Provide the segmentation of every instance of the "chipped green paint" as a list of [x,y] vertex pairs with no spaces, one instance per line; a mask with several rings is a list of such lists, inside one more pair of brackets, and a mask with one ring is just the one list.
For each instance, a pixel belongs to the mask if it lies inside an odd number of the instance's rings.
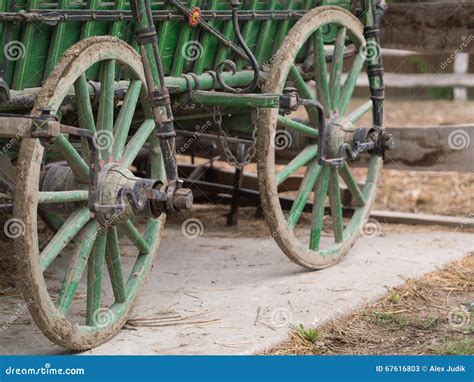
[[70,202],[87,201],[89,197],[89,192],[84,190],[75,190],[73,191],[65,191],[45,192],[43,191],[38,193],[38,204],[63,203]]
[[141,253],[146,254],[150,253],[150,246],[140,233],[133,223],[129,219],[127,221],[119,225],[119,229],[129,238],[133,245],[137,247]]
[[314,189],[316,182],[319,177],[321,173],[322,167],[317,164],[317,160],[315,158],[308,166],[297,194],[290,211],[288,221],[288,226],[291,230],[295,227],[308,200],[310,194]]
[[105,257],[108,271],[116,303],[124,303],[127,299],[127,295],[121,261],[121,254],[116,227],[110,227],[107,233],[107,244]]
[[355,206],[360,206],[358,207],[364,206],[366,202],[364,195],[352,174],[350,170],[349,166],[346,162],[340,170],[340,174],[342,178],[346,184],[348,188],[351,193],[353,199],[352,202]]
[[326,200],[328,189],[330,173],[330,168],[326,167],[322,168],[321,173],[316,182],[314,190],[314,196],[312,216],[312,225],[310,235],[310,242],[309,247],[313,250],[317,250],[319,249],[322,230],[323,228],[323,221],[326,203]]
[[277,184],[281,184],[293,174],[297,170],[305,165],[317,156],[317,145],[310,145],[306,147],[294,158],[279,172],[276,174],[276,178]]
[[154,130],[156,125],[154,120],[150,118],[145,120],[141,125],[137,131],[129,141],[125,147],[122,157],[119,159],[119,163],[124,167],[130,166],[133,162],[133,161],[137,156],[140,150],[148,139],[150,135]]
[[80,240],[80,244],[75,248],[70,261],[67,267],[66,274],[61,287],[56,303],[58,310],[65,315],[69,310],[85,269],[92,249],[95,241],[96,226],[96,222],[90,221],[77,236]]
[[341,78],[343,66],[345,45],[346,33],[346,27],[338,27],[334,45],[334,54],[331,66],[329,88],[329,93],[331,101],[331,107],[333,111],[337,111],[339,109],[340,95],[340,90]]
[[142,82],[139,80],[132,80],[130,83],[122,106],[115,122],[114,128],[113,155],[115,160],[117,160],[122,156],[133,118],[142,86]]
[[40,258],[39,260],[41,269],[46,270],[65,247],[80,231],[90,219],[90,212],[86,207],[82,207],[68,217],[68,218],[40,254]]
[[312,127],[306,125],[290,118],[279,115],[278,118],[278,126],[291,128],[299,132],[304,135],[314,138],[318,137],[319,132],[318,131],[318,130]]

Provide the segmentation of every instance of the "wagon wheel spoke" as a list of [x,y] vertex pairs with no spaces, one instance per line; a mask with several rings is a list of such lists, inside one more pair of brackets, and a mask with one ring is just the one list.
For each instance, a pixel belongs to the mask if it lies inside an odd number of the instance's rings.
[[114,89],[115,69],[116,67],[115,60],[107,60],[102,63],[101,66],[100,76],[101,90],[99,98],[99,105],[97,119],[97,135],[96,139],[100,154],[100,158],[105,161],[108,161],[111,155],[111,148],[113,137],[114,113]]
[[40,266],[43,271],[46,270],[53,261],[66,246],[78,233],[86,224],[90,218],[90,213],[87,207],[81,207],[72,214],[67,219],[49,242],[40,255]]
[[314,190],[314,195],[312,215],[312,223],[310,235],[310,243],[309,248],[313,250],[319,250],[320,240],[324,222],[323,222],[325,210],[326,202],[326,198],[328,191],[328,186],[330,174],[330,168],[324,166],[321,171],[320,175],[317,180]]
[[124,151],[119,163],[125,167],[130,166],[139,153],[141,149],[155,128],[155,121],[150,118],[144,121],[134,135],[129,141],[125,147]]
[[88,325],[97,326],[98,314],[100,306],[102,283],[104,267],[106,244],[106,232],[102,232],[97,238],[94,244],[93,249],[88,262],[87,285],[87,296],[86,319],[86,324]]
[[340,105],[339,111],[341,115],[344,115],[347,109],[358,79],[365,61],[366,57],[364,49],[360,48],[358,53],[355,58],[351,68],[348,73],[347,77],[342,88],[341,94]]
[[72,303],[91,252],[95,239],[94,235],[96,231],[96,224],[94,221],[90,221],[78,234],[78,244],[74,250],[63,281],[56,303],[57,308],[61,313],[66,314],[69,310]]
[[291,119],[280,115],[278,117],[278,126],[287,127],[292,129],[306,136],[308,136],[314,138],[318,137],[318,130],[312,127]]
[[[109,215],[107,207],[120,203],[121,191],[135,186],[141,179],[158,179],[167,183],[158,137],[153,134],[155,123],[148,102],[143,102],[139,113],[135,112],[148,90],[140,56],[126,43],[110,36],[98,37],[83,39],[68,51],[44,84],[31,114],[35,116],[45,109],[58,113],[62,105],[75,104],[74,114],[68,112],[66,124],[93,132],[93,142],[69,134],[61,135],[56,139],[54,150],[44,150],[39,140],[22,140],[18,158],[18,167],[24,175],[18,180],[19,190],[13,200],[15,217],[28,224],[22,239],[15,241],[15,256],[21,254],[19,272],[25,297],[33,301],[31,313],[47,337],[61,346],[77,350],[90,349],[106,341],[123,326],[129,316],[133,303],[146,280],[158,251],[164,217],[143,216],[138,220],[147,222],[144,235],[140,225],[131,222],[139,214],[130,205]],[[96,203],[104,207],[89,211],[89,179],[91,154],[97,148],[97,162],[94,167],[99,182],[94,187]],[[129,168],[147,140],[150,144],[149,163],[145,175],[138,176]],[[121,106],[116,106],[115,95],[116,81],[126,79],[130,82]],[[92,101],[88,79],[97,79],[101,90],[96,106]],[[43,235],[42,225],[37,223],[37,213],[54,232],[52,237]],[[60,289],[56,292],[56,279],[50,280],[46,271],[61,272]],[[84,282],[87,286],[87,295],[84,300],[76,298]],[[131,241],[122,245],[117,229],[122,230]],[[103,293],[109,286],[114,295],[104,297]],[[67,166],[56,162],[58,156],[67,162]],[[130,255],[124,262],[121,256],[125,250]],[[84,319],[79,318],[83,309],[87,313]],[[72,85],[75,93],[73,101],[70,96]],[[143,123],[135,128],[134,123],[139,120]]]
[[350,122],[354,124],[364,115],[370,110],[372,109],[373,105],[373,104],[372,100],[368,100],[361,105],[359,106],[346,116],[346,117]]
[[127,236],[134,245],[138,248],[141,253],[146,254],[150,253],[150,247],[146,240],[142,236],[131,220],[127,220],[126,222],[119,225],[120,230]]
[[[96,132],[95,123],[92,107],[88,90],[87,85],[87,80],[85,74],[82,74],[76,81],[74,84],[76,99],[77,108],[78,122],[80,128],[87,129],[94,133]],[[88,140],[85,138],[81,138],[82,152],[83,156],[87,161],[89,158],[89,151],[90,149]]]
[[132,80],[129,85],[127,93],[120,111],[115,122],[114,128],[115,134],[114,136],[113,151],[114,160],[118,160],[122,156],[132,121],[134,113],[140,94],[142,83],[140,80]]
[[335,113],[339,109],[340,93],[340,87],[344,58],[346,31],[346,27],[339,27],[335,39],[333,57],[331,65],[330,74],[330,79],[329,86],[331,102],[332,109]]
[[[139,279],[136,275],[140,273],[140,269],[144,263],[149,262],[152,257],[145,253],[140,252],[138,256],[137,260],[134,266],[131,271],[126,283],[126,287],[128,294],[132,294],[136,288]],[[160,230],[160,226],[162,222],[158,220],[149,220],[147,224],[145,233],[146,241],[150,246],[150,252],[156,250],[156,246],[154,243],[154,237],[156,234],[156,232]]]
[[317,164],[317,160],[313,159],[307,168],[301,184],[290,211],[287,224],[290,229],[294,229],[300,218],[310,194],[314,189],[315,184],[321,172],[322,167]]
[[88,183],[89,167],[85,161],[69,141],[64,134],[59,134],[55,141],[55,146],[61,155],[67,162],[70,166],[76,180],[81,183]]
[[331,109],[331,104],[328,79],[326,68],[326,56],[324,46],[324,42],[321,27],[314,32],[313,38],[313,48],[314,58],[315,78],[316,86],[317,98],[322,104],[327,112]]
[[353,199],[352,201],[355,206],[360,207],[364,206],[366,203],[365,197],[351,171],[347,163],[346,162],[339,171],[341,176],[349,190],[351,194]]
[[89,198],[89,192],[86,190],[75,190],[71,191],[51,191],[53,192],[46,191],[42,191],[38,193],[38,203],[40,204],[63,203],[70,202],[87,201]]
[[317,145],[308,145],[287,164],[281,171],[276,174],[277,184],[279,185],[287,179],[295,172],[317,156]]
[[[355,174],[359,180],[359,173],[349,168],[349,161],[341,168],[318,164],[316,143],[319,143],[318,110],[304,102],[300,102],[306,110],[309,122],[299,121],[294,113],[288,114],[275,112],[263,114],[258,129],[258,164],[259,174],[262,178],[260,193],[267,222],[272,232],[279,232],[274,238],[282,250],[291,260],[307,268],[320,269],[336,263],[347,253],[359,235],[364,216],[368,216],[375,197],[375,191],[383,162],[371,152],[366,154],[370,157],[362,185],[356,183]],[[300,99],[312,99],[320,102],[326,118],[327,159],[336,159],[339,155],[338,148],[345,143],[353,147],[355,131],[347,131],[346,127],[356,126],[372,106],[371,100],[348,110],[354,94],[355,86],[366,60],[366,41],[364,35],[364,27],[358,18],[348,12],[330,7],[317,7],[299,20],[282,43],[281,53],[272,63],[268,76],[276,81],[266,81],[261,92],[282,94],[286,87],[295,87]],[[293,146],[292,150],[299,149],[285,165],[280,165],[285,156],[276,154],[277,147],[272,147],[272,138],[276,130],[283,129],[302,137],[303,148]],[[345,217],[341,188],[343,184],[353,199],[351,205],[353,213]],[[295,174],[304,174],[297,189],[289,188]],[[354,46],[356,54],[346,63],[346,46]],[[312,202],[311,219],[302,219]],[[331,215],[331,227],[327,226],[325,214]],[[322,237],[326,228],[330,230],[330,238]],[[327,50],[331,46],[331,60],[327,60]],[[290,195],[292,200],[289,206],[287,202]],[[314,79],[316,89],[312,89]]]
[[77,106],[77,110],[79,127],[95,132],[96,131],[95,122],[90,99],[89,92],[88,92],[86,75],[82,74],[76,81],[74,84]]
[[126,302],[127,296],[123,274],[121,260],[120,249],[116,227],[110,227],[107,233],[107,244],[105,256],[107,266],[109,275],[111,282],[114,295],[116,303],[121,303]]
[[329,193],[330,205],[332,220],[335,242],[340,244],[343,240],[343,226],[342,207],[340,191],[339,184],[339,177],[337,169],[331,167],[330,171],[329,188]]

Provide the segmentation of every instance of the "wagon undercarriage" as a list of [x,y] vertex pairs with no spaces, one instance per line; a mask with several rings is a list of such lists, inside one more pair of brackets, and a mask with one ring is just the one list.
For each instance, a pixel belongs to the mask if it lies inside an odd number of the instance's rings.
[[[61,2],[55,7],[39,0],[8,1],[0,13],[0,31],[4,54],[1,64],[0,101],[0,136],[15,173],[3,176],[4,208],[14,213],[10,220],[22,231],[10,235],[14,240],[20,283],[25,297],[35,302],[29,306],[35,321],[50,339],[66,348],[81,349],[94,347],[110,338],[122,326],[153,263],[166,215],[191,209],[193,195],[178,177],[177,156],[196,153],[193,143],[208,136],[221,145],[221,155],[239,170],[246,164],[256,160],[262,208],[272,234],[285,254],[297,263],[311,269],[325,268],[339,261],[352,246],[371,208],[384,154],[394,144],[383,126],[383,75],[377,24],[382,6],[370,0],[358,3],[299,1],[171,1]],[[46,270],[67,248],[72,254],[57,294],[50,288]],[[77,306],[78,285],[83,276],[88,278],[83,322],[71,322],[68,316]],[[354,108],[354,84],[365,66],[369,75],[370,93]],[[106,268],[114,295],[111,300],[100,297]],[[364,156],[367,169],[355,177],[351,164]],[[305,174],[296,191],[288,185],[292,173]],[[359,117],[372,111],[373,125],[358,126]],[[133,268],[123,270],[121,256],[132,256],[135,260]],[[342,181],[351,195],[348,203],[341,201]],[[321,237],[325,225],[331,225],[332,241]],[[135,253],[123,252],[124,241],[134,244]],[[47,225],[53,235],[44,242],[41,233]],[[312,200],[310,217],[305,217],[308,201]],[[289,150],[288,141],[299,142]]]

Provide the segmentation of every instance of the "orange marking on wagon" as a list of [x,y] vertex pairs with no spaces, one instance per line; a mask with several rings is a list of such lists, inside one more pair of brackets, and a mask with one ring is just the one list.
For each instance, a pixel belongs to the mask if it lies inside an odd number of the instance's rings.
[[190,27],[194,27],[198,26],[201,19],[201,11],[199,7],[194,7],[189,15],[188,19],[188,23]]

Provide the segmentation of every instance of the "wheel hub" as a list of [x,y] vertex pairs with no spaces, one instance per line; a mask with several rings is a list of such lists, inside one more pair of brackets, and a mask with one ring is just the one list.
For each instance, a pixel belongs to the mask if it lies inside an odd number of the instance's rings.
[[[108,163],[98,172],[96,189],[92,196],[94,203],[90,203],[90,208],[92,212],[96,214],[97,218],[103,222],[107,219],[108,224],[114,224],[118,222],[122,222],[134,216],[134,210],[129,200],[126,196],[128,190],[133,190],[138,182],[143,179],[135,177],[131,171],[122,167],[116,163]],[[155,182],[151,180],[152,186]]]
[[117,163],[109,163],[102,167],[98,173],[95,188],[91,190],[89,208],[95,215],[102,224],[115,224],[120,223],[133,217],[143,216],[157,218],[166,210],[166,203],[167,199],[166,186],[159,180],[136,177],[129,169],[123,167]]
[[329,158],[332,159],[340,157],[340,149],[342,145],[347,144],[352,147],[354,139],[355,134],[357,129],[348,119],[337,114],[331,117],[327,123],[327,135],[328,149],[327,153]]
[[321,140],[320,151],[320,165],[339,167],[343,166],[346,160],[353,160],[357,158],[359,154],[365,151],[371,150],[374,146],[372,141],[368,139],[368,130],[364,128],[357,128],[348,118],[335,114],[325,121],[320,131]]
[[[192,192],[188,189],[182,188],[174,189],[170,192],[169,186],[158,180],[137,177],[128,169],[117,163],[108,163],[95,174],[89,185],[81,184],[75,181],[73,172],[69,166],[56,165],[52,166],[43,174],[41,191],[69,191],[88,188],[89,192],[88,208],[102,225],[113,226],[134,217],[141,217],[157,218],[163,213],[169,213],[171,208],[175,211],[186,210],[191,208],[193,200]],[[79,202],[69,202],[65,203],[48,204],[43,207],[45,211],[59,213],[72,213],[80,206]]]

